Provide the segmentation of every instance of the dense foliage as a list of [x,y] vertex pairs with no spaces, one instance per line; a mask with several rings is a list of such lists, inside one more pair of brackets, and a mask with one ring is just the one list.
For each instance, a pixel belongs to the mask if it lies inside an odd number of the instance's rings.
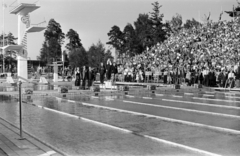
[[108,44],[115,48],[119,53],[119,54],[123,54],[124,53],[130,56],[134,56],[133,55],[142,53],[147,47],[151,47],[159,42],[165,41],[167,33],[165,29],[166,25],[162,22],[164,15],[160,13],[160,8],[163,6],[160,6],[158,2],[154,2],[156,3],[152,3],[153,7],[153,11],[149,13],[151,15],[145,14],[139,14],[138,18],[137,19],[134,23],[134,27],[133,25],[129,23],[125,26],[123,31],[121,31],[119,27],[115,25],[111,29],[108,34],[109,38]]
[[94,44],[89,48],[88,53],[88,61],[89,66],[96,68],[99,67],[101,62],[105,63],[105,61],[106,63],[108,58],[112,59],[111,52],[110,50],[106,50],[103,44],[103,43],[100,42],[100,41],[96,44]]
[[[16,64],[12,63],[16,61],[17,54],[16,51],[11,50],[7,50],[4,55],[1,52],[0,61],[2,65],[3,61],[4,61],[5,67],[4,68],[8,70],[12,71],[13,67],[17,65]],[[17,38],[13,36],[13,35],[10,31],[8,34],[4,34],[4,43],[3,40],[3,34],[0,35],[0,44],[1,46],[12,45],[16,45],[16,42]],[[2,59],[4,58],[4,60]],[[2,52],[2,49],[1,50]]]
[[61,57],[62,51],[61,46],[64,42],[65,35],[62,31],[61,29],[61,25],[58,23],[53,19],[51,19],[48,24],[46,31],[45,30],[44,35],[45,39],[42,47],[40,51],[40,54],[39,59],[47,63],[51,63],[51,62],[59,60]]

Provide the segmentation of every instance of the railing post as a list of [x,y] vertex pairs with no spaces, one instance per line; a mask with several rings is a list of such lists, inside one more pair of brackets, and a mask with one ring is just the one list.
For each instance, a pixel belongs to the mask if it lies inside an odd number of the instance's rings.
[[22,83],[23,82],[19,81],[19,115],[20,129],[20,139],[18,140],[23,140],[24,138],[22,136],[22,92],[21,94],[22,87]]

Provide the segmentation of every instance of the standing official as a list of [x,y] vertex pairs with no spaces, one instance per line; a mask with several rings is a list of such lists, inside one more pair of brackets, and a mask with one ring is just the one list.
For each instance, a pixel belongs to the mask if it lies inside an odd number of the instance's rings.
[[86,89],[85,85],[86,87],[86,83],[87,81],[89,76],[88,73],[88,68],[85,67],[87,66],[83,66],[82,75],[82,89],[85,90]]
[[106,69],[106,75],[108,82],[111,78],[111,74],[112,70],[111,71],[112,65],[111,60],[109,59],[107,60]]
[[115,82],[116,78],[117,75],[116,75],[118,72],[118,68],[115,62],[113,62],[113,64],[111,68],[111,72],[113,75],[113,82]]
[[94,74],[92,69],[89,65],[88,76],[88,87],[89,89],[92,85],[93,80],[94,82]]
[[104,66],[102,61],[99,68],[99,71],[98,71],[100,74],[100,83],[103,85],[106,71],[106,70]]
[[75,82],[75,86],[80,86],[80,80],[81,82],[80,78],[80,74],[79,67],[77,67],[75,71],[75,78],[76,78]]

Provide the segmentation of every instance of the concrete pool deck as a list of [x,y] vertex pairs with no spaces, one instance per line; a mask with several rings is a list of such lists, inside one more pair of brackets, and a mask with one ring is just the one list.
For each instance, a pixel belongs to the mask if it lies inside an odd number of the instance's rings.
[[12,125],[1,119],[0,120],[0,156],[61,156],[65,154],[61,154],[44,143],[38,140],[34,137],[29,135],[30,134],[23,133],[23,138],[25,139],[20,139],[19,133],[19,129],[16,127]]

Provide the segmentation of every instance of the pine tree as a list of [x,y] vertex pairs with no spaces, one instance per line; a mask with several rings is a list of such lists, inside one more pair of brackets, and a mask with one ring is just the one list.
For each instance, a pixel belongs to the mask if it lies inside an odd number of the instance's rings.
[[113,47],[121,53],[125,52],[124,51],[124,35],[123,33],[118,26],[114,25],[107,35],[109,36],[109,42],[106,43],[110,45]]
[[155,2],[151,4],[153,5],[153,10],[154,11],[150,12],[151,17],[150,17],[152,28],[153,28],[151,34],[153,41],[153,45],[155,45],[160,42],[163,42],[166,38],[166,34],[167,34],[165,30],[163,29],[165,25],[162,22],[164,15],[160,13],[160,8],[163,6],[158,3],[159,2]]
[[106,50],[103,43],[100,40],[97,44],[93,44],[89,49],[87,53],[88,53],[88,58],[89,66],[96,68],[98,68],[99,67],[101,62],[105,63],[106,62],[108,58],[114,58],[111,56],[111,52],[110,50],[110,54],[108,50],[106,52]]
[[79,48],[82,46],[81,41],[80,37],[79,39],[79,34],[75,31],[72,29],[70,29],[66,35],[66,36],[69,40],[69,43],[66,44],[66,50],[67,48],[70,52],[72,49]]
[[48,24],[46,31],[44,33],[45,40],[43,44],[43,48],[41,49],[41,53],[40,58],[41,60],[45,58],[42,58],[41,56],[43,52],[45,54],[42,56],[47,56],[47,59],[45,59],[49,63],[52,61],[56,61],[61,58],[61,52],[62,54],[61,45],[63,44],[65,36],[61,29],[61,25],[58,23],[53,19],[51,19]]

